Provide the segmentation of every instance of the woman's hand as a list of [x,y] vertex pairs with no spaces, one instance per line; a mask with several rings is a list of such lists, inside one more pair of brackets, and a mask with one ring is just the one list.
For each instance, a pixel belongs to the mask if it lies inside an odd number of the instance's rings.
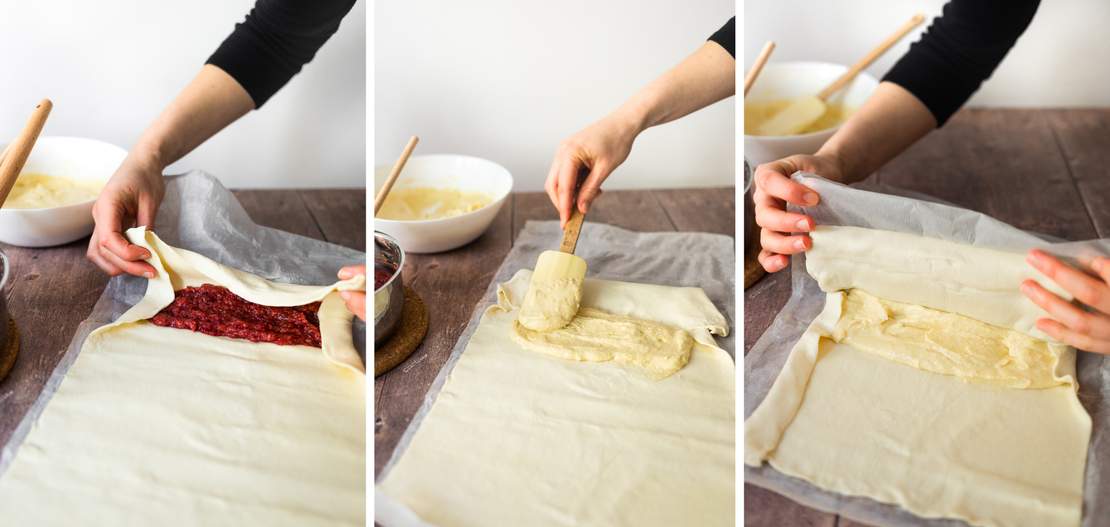
[[1110,258],[1098,257],[1084,263],[1096,276],[1092,276],[1062,262],[1058,259],[1040,250],[1031,250],[1027,256],[1029,263],[1089,308],[1085,310],[1049,291],[1033,280],[1025,280],[1020,287],[1024,294],[1054,317],[1038,319],[1036,327],[1056,339],[1082,350],[1110,355]]
[[817,192],[789,178],[794,172],[803,171],[814,173],[833,180],[842,180],[842,171],[839,163],[833,157],[817,155],[796,155],[758,166],[754,178],[755,188],[753,194],[756,222],[761,228],[760,242],[762,249],[757,259],[767,272],[777,272],[789,265],[789,256],[812,248],[812,241],[807,234],[815,228],[814,220],[810,216],[786,211],[786,204],[790,203],[799,206],[815,206],[820,200]]
[[129,155],[101,191],[92,209],[95,226],[88,246],[87,257],[105,272],[112,276],[124,273],[151,278],[155,276],[156,270],[143,260],[151,257],[149,251],[142,247],[130,243],[124,235],[125,229],[136,226],[153,227],[157,211],[165,191],[161,164],[152,161],[139,159]]
[[[553,160],[545,185],[545,190],[559,213],[561,226],[565,226],[575,206],[585,215],[593,200],[601,194],[601,185],[614,169],[627,159],[634,141],[640,130],[633,120],[624,118],[619,113],[607,117],[567,138],[560,145]],[[587,171],[588,175],[579,187],[579,173]]]
[[[365,292],[357,291],[341,291],[340,295],[344,300],[348,309],[360,319],[366,321],[366,310],[365,306],[366,300],[366,296]],[[357,265],[344,267],[339,270],[338,277],[344,281],[358,275],[365,276],[366,272],[366,265]]]

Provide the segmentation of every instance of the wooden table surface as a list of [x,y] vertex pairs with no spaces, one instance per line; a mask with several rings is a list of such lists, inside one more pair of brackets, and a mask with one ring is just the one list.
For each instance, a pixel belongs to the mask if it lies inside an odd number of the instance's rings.
[[[482,295],[511,248],[514,240],[527,220],[552,220],[558,217],[544,193],[516,193],[506,202],[491,226],[480,238],[464,247],[444,253],[427,255],[409,255],[403,272],[406,282],[418,292],[429,308],[430,326],[424,341],[411,357],[375,380],[375,476],[383,468],[465,327]],[[708,232],[734,236],[735,214],[734,187],[710,189],[607,191],[591,208],[587,220],[641,232],[680,231]]]
[[[37,397],[68,346],[78,325],[88,316],[107,283],[108,277],[85,258],[88,237],[63,246],[43,249],[21,248],[0,244],[9,257],[13,271],[3,292],[21,334],[21,350],[15,365],[7,378],[0,382],[0,445],[6,444],[18,424]],[[365,227],[366,207],[365,190],[344,189],[282,190],[242,190],[234,192],[255,223],[365,251]]]
[[[1075,240],[1110,237],[1110,109],[1041,110],[1037,109],[969,109],[959,112],[948,124],[926,137],[871,177],[878,182],[924,193],[991,216],[1023,229]],[[802,506],[778,494],[750,485],[745,485],[745,518],[748,526],[804,525],[809,526],[856,526],[860,523]],[[766,329],[790,295],[789,269],[765,278],[744,293],[745,354]]]

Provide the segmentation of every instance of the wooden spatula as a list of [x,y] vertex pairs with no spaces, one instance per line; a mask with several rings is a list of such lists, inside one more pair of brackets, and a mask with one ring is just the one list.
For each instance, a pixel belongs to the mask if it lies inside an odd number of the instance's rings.
[[744,90],[743,94],[746,96],[755,82],[769,58],[775,47],[774,41],[768,41],[763,48],[749,71],[746,75],[744,83]]
[[850,82],[858,73],[871,64],[924,20],[924,15],[917,14],[850,68],[842,75],[815,96],[808,96],[797,99],[758,127],[755,134],[765,136],[784,136],[797,134],[818,120],[827,111],[826,100]]
[[52,108],[52,102],[48,99],[43,99],[35,108],[22,131],[9,145],[5,150],[0,163],[0,207],[7,198],[15,184],[42,130]]
[[397,160],[392,168],[390,173],[376,197],[374,209],[375,216],[384,203],[417,144],[420,139],[416,136],[412,136],[404,148],[400,156]]

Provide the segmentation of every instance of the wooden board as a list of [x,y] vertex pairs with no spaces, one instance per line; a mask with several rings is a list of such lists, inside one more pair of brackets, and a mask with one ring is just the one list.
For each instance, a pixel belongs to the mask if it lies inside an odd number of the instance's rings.
[[[1110,149],[1110,110],[964,109],[945,125],[925,138],[872,176],[879,182],[929,194],[970,209],[979,211],[1019,227],[1073,240],[1110,236],[1110,173]],[[776,494],[746,484],[744,509],[750,526],[791,525],[863,525],[834,515],[808,509]],[[789,269],[766,277],[745,293],[745,353],[753,346],[790,296]]]
[[[510,196],[491,228],[475,242],[450,252],[431,255],[409,255],[404,272],[406,284],[414,288],[427,303],[431,320],[428,334],[423,343],[408,360],[375,380],[375,474],[379,473],[387,461],[469,320],[474,309],[527,220],[555,220],[558,216],[545,193],[517,193]],[[630,191],[604,192],[587,215],[585,229],[593,222],[607,223],[631,230],[648,232],[701,231],[733,235],[735,222],[734,188],[716,189]],[[552,248],[556,248],[560,240],[552,240]]]
[[[6,444],[18,424],[37,397],[62,356],[80,322],[88,316],[110,278],[85,258],[88,238],[62,246],[42,249],[30,249],[0,245],[8,255],[14,273],[4,291],[12,316],[19,328],[22,342],[20,355],[8,377],[0,381],[0,444]],[[352,217],[365,210],[365,190],[308,190],[244,190],[234,192],[250,216],[259,224],[363,250],[365,237],[365,218]]]

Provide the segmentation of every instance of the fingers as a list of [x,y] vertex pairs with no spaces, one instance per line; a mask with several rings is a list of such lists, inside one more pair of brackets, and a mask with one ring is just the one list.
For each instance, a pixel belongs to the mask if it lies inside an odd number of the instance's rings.
[[558,178],[560,163],[558,157],[551,165],[546,181],[545,179],[544,189],[553,205],[558,209],[558,197],[557,193],[558,183]]
[[1021,290],[1027,297],[1051,315],[1059,323],[1067,327],[1069,331],[1098,339],[1110,339],[1110,317],[1086,312],[1055,294],[1049,291],[1033,280],[1025,280],[1021,285]]
[[806,235],[800,235],[790,236],[764,228],[761,231],[760,243],[764,250],[780,254],[788,255],[803,252],[812,247],[812,240]]
[[1079,349],[1091,352],[1106,354],[1110,354],[1110,340],[1098,340],[1090,336],[1070,329],[1061,323],[1051,319],[1043,318],[1037,320],[1036,327],[1053,338]]
[[578,190],[577,197],[577,204],[579,211],[583,214],[587,213],[590,205],[601,193],[600,187],[603,181],[608,177],[612,170],[607,163],[597,162],[586,179]]
[[137,226],[144,226],[149,230],[153,230],[156,216],[159,205],[159,201],[149,196],[147,197],[140,197],[138,205],[138,209],[136,218],[137,222]]
[[789,264],[789,258],[785,255],[773,253],[764,249],[758,254],[757,259],[766,271],[773,273],[783,269]]
[[795,181],[791,180],[785,172],[794,173],[792,165],[783,161],[762,165],[757,168],[755,179],[756,185],[768,195],[798,206],[813,206],[819,203],[819,195],[811,189]]
[[347,266],[340,269],[337,274],[338,278],[344,280],[352,278],[359,275],[365,276],[366,272],[366,268],[365,264],[361,264],[357,265]]
[[764,205],[760,206],[757,205],[755,211],[756,223],[761,227],[775,231],[788,233],[795,232],[809,232],[813,230],[814,226],[814,221],[808,216],[802,214],[787,212],[779,208]]
[[556,183],[557,202],[556,206],[559,212],[561,227],[564,227],[569,220],[574,204],[574,199],[577,186],[577,182],[579,167],[579,162],[575,159],[566,159],[560,165]]
[[1110,314],[1110,285],[1066,264],[1048,253],[1034,249],[1027,256],[1028,263],[1073,295],[1075,299],[1103,313]]
[[100,245],[95,231],[90,240],[86,255],[88,259],[103,271],[110,276],[115,276],[123,273],[123,271],[106,260],[100,253]]
[[348,309],[360,319],[364,321],[366,320],[366,309],[365,311],[366,295],[364,292],[348,291],[341,291],[340,295],[345,302]]

